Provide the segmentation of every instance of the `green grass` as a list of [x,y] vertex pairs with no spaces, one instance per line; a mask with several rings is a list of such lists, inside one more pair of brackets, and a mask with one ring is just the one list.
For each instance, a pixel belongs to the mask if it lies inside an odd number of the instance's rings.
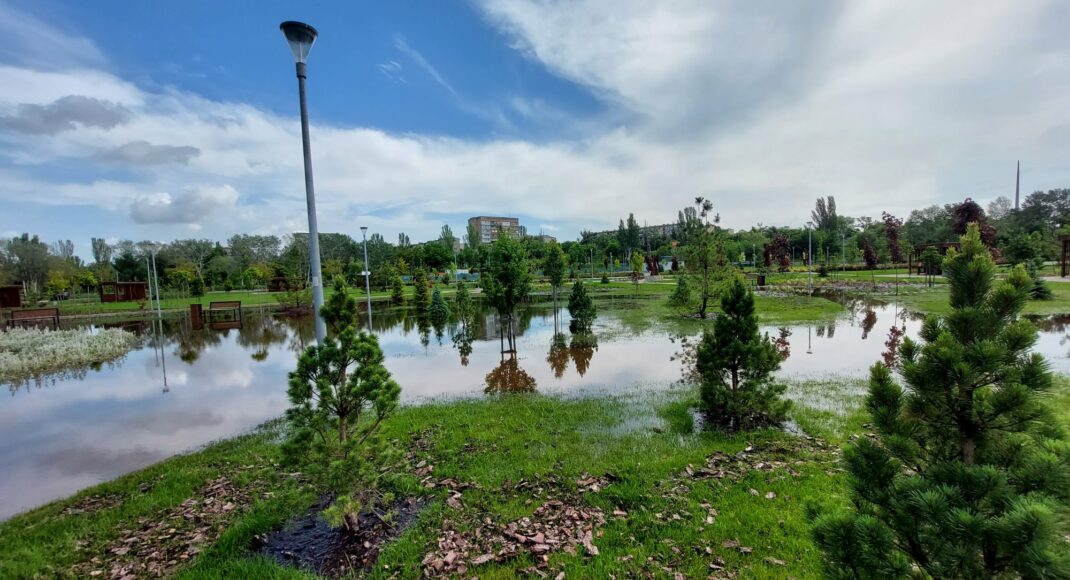
[[[243,307],[277,306],[284,293],[274,293],[237,290],[229,292],[211,292],[199,298],[162,298],[160,302],[162,310],[185,310],[192,304],[202,304],[205,308],[213,301],[241,301]],[[101,303],[96,295],[88,298],[83,296],[56,302],[61,315],[75,315],[98,314],[141,311],[141,305],[136,302],[119,302]],[[372,291],[373,300],[384,300],[390,297],[389,291]],[[349,293],[362,300],[366,297],[362,289],[350,289]],[[405,298],[412,298],[412,287],[405,287]],[[151,304],[146,303],[144,309],[155,311],[155,301]],[[444,287],[444,294],[453,294],[452,286]],[[329,297],[334,290],[328,287],[325,291],[325,297]]]
[[[946,286],[929,289],[901,289],[900,294],[896,296],[887,292],[875,293],[871,295],[876,298],[897,301],[918,312],[929,314],[946,314],[950,312],[950,307],[948,299],[949,292]],[[1053,291],[1053,298],[1049,300],[1029,300],[1022,312],[1028,315],[1045,315],[1066,314],[1070,313],[1070,283],[1058,282],[1049,282],[1048,287]]]
[[[545,499],[570,498],[582,506],[627,511],[627,518],[609,518],[595,541],[601,555],[554,553],[550,560],[551,576],[563,570],[567,577],[634,577],[644,575],[706,577],[715,558],[741,577],[820,577],[820,555],[811,540],[803,509],[808,501],[846,502],[847,482],[833,450],[775,430],[732,435],[695,431],[689,411],[697,393],[684,387],[591,398],[511,395],[404,407],[385,425],[385,435],[412,449],[415,457],[434,466],[433,476],[478,484],[463,492],[461,509],[446,506],[444,491],[423,492],[430,502],[414,525],[383,550],[370,578],[419,577],[422,558],[435,547],[445,519],[464,534],[486,518],[499,525],[530,515]],[[224,531],[177,573],[186,578],[253,577],[310,577],[250,554],[256,536],[277,528],[312,504],[317,494],[278,466],[278,423],[272,423],[249,435],[222,442],[85,491],[0,524],[0,578],[85,575],[96,567],[89,561],[122,537],[120,531],[155,521],[194,495],[205,482],[224,474],[256,494],[257,502],[226,519]],[[796,401],[791,418],[806,431],[838,445],[861,433],[866,417],[860,406],[866,383],[860,379],[831,379],[790,384],[789,395]],[[787,462],[799,475],[791,476],[785,468],[746,471],[739,480],[693,479],[683,474],[688,465],[700,466],[716,451],[733,454],[754,445],[759,460]],[[488,578],[512,578],[533,563],[529,555],[471,568],[468,574]],[[1070,422],[1070,377],[1061,376],[1052,397],[1062,422]],[[598,492],[579,493],[574,482],[584,473],[613,476],[617,479]],[[503,482],[537,481],[549,491],[544,495],[505,493]],[[754,549],[749,555],[723,545],[727,540]],[[77,513],[64,512],[101,501],[103,508]],[[707,524],[705,503],[718,511],[715,523]],[[417,489],[412,476],[403,488]]]
[[[655,328],[664,328],[670,331],[697,332],[709,325],[713,316],[719,311],[719,301],[715,299],[710,301],[707,320],[692,318],[696,311],[695,307],[681,308],[669,305],[667,292],[663,295],[640,295],[637,300],[633,294],[614,293],[611,299],[608,293],[594,296],[598,308],[612,311],[627,329],[634,332]],[[763,324],[783,324],[834,319],[845,311],[843,306],[824,297],[795,294],[779,295],[757,295],[755,301],[756,311]]]

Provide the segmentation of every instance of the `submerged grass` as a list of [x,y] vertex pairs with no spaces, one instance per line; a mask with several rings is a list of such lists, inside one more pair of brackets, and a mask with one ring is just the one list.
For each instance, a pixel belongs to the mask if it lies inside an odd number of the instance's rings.
[[31,328],[13,328],[0,332],[0,383],[16,383],[46,374],[70,372],[90,366],[113,361],[121,357],[137,344],[138,340],[134,334],[121,329],[104,329],[93,331],[88,329],[58,330]]

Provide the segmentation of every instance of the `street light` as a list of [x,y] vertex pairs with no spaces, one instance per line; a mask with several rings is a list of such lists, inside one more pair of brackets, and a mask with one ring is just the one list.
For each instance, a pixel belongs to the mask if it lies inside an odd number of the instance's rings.
[[372,331],[372,323],[371,319],[372,315],[371,304],[370,281],[370,273],[367,249],[367,238],[366,234],[367,230],[367,226],[361,226],[360,228],[362,232],[364,251],[364,269],[363,273],[365,280],[367,303],[368,329],[370,334]]
[[317,342],[321,345],[326,337],[326,327],[321,312],[324,303],[318,235],[318,231],[312,170],[305,82],[306,78],[306,62],[310,51],[318,33],[312,26],[300,22],[286,21],[280,25],[292,52],[296,63],[296,75],[298,79],[303,148],[306,197],[309,229],[309,247],[313,304]]
[[813,260],[812,249],[812,234],[813,222],[807,222],[808,238],[808,251],[806,260],[808,269],[809,279],[809,290],[812,295],[813,289],[813,271],[812,264]]

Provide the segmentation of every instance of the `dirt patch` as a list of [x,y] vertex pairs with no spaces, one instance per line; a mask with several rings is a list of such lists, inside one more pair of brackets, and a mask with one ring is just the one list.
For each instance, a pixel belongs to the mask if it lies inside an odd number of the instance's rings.
[[143,577],[159,577],[169,575],[185,564],[205,547],[214,542],[233,519],[254,503],[261,485],[253,484],[236,485],[225,475],[205,483],[192,497],[154,517],[139,517],[136,527],[120,529],[118,539],[105,546],[103,553],[75,566],[73,570],[78,577],[110,578],[126,580]]
[[321,515],[322,510],[329,506],[334,498],[327,495],[304,515],[289,524],[286,528],[266,535],[259,539],[258,553],[269,557],[282,565],[296,567],[321,575],[334,578],[361,571],[373,565],[382,546],[399,535],[416,520],[425,503],[412,498],[397,501],[386,510],[362,514],[358,519],[358,527],[354,529],[345,526],[330,527]]

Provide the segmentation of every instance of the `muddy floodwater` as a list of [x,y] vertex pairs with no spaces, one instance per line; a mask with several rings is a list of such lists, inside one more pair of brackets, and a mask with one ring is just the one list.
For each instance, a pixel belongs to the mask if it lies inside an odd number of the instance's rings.
[[[314,341],[312,320],[247,312],[242,320],[194,330],[186,317],[168,318],[154,324],[150,319],[123,324],[142,338],[140,346],[118,362],[72,374],[4,385],[8,392],[0,401],[0,519],[216,440],[238,434],[279,415],[287,408],[286,377],[299,352]],[[596,325],[596,340],[575,340],[568,332],[568,312],[562,309],[556,318],[551,308],[531,307],[520,317],[517,358],[501,359],[496,317],[486,312],[477,318],[469,355],[452,340],[457,328],[421,326],[411,312],[401,309],[374,311],[373,325],[386,355],[386,364],[402,388],[402,400],[411,403],[449,396],[478,396],[507,391],[534,391],[546,393],[598,392],[642,388],[667,388],[680,377],[681,330],[658,324],[627,322],[612,310],[603,309]],[[846,299],[847,312],[835,321],[764,327],[786,354],[781,373],[785,377],[864,376],[869,366],[882,358],[892,325],[915,337],[922,322],[895,306]],[[1036,320],[1041,333],[1037,347],[1057,372],[1070,373],[1070,316]],[[692,334],[699,327],[686,324]]]

